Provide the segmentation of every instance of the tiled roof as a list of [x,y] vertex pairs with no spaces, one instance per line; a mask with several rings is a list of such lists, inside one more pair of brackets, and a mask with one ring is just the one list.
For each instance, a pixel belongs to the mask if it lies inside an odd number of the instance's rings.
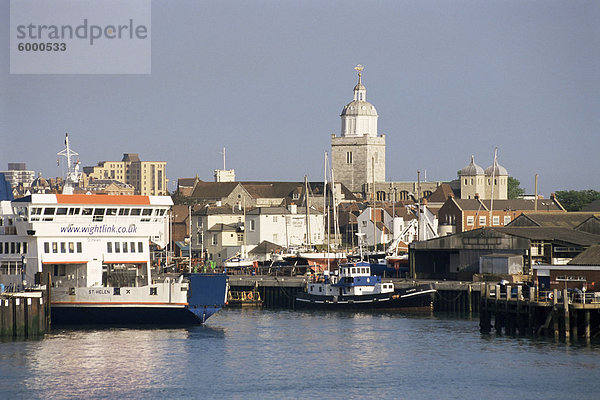
[[592,213],[571,212],[551,213],[541,212],[543,213],[525,213],[518,217],[508,225],[509,227],[520,226],[556,227],[575,228],[588,219],[594,214]]
[[568,264],[571,265],[600,265],[600,245],[593,245],[572,259]]
[[569,228],[559,227],[504,227],[502,228],[492,228],[497,231],[514,236],[526,238],[532,240],[558,241],[583,246],[590,246],[596,244],[600,244],[600,235],[591,234],[586,232],[577,231]]

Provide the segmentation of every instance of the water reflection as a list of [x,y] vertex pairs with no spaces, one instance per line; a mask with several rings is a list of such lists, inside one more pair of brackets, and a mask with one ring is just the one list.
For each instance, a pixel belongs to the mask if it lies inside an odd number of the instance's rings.
[[380,398],[439,398],[480,398],[482,393],[491,398],[516,397],[523,394],[519,388],[527,387],[533,397],[556,398],[580,394],[582,398],[593,398],[593,387],[600,377],[600,348],[535,339],[516,338],[479,334],[478,320],[434,315],[409,315],[393,312],[364,313],[227,309],[210,318],[209,325],[177,329],[65,329],[53,332],[40,341],[0,342],[0,393],[2,398],[172,398],[313,398],[317,397]]

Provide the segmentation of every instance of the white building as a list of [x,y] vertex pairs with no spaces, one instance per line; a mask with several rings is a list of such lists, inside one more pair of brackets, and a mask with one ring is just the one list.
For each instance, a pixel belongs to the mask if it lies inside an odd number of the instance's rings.
[[295,205],[291,205],[287,208],[283,207],[258,207],[248,212],[246,216],[247,230],[247,242],[253,245],[257,245],[263,241],[267,241],[286,248],[295,246],[312,245],[321,245],[325,243],[325,234],[323,214],[314,208],[310,208],[307,214],[305,207],[299,207]]
[[24,189],[29,189],[31,185],[35,178],[35,171],[27,170],[26,163],[8,163],[8,167],[7,171],[0,171],[0,173],[3,173],[6,179],[10,184],[12,188],[16,188],[17,186],[22,185]]
[[251,250],[264,241],[270,242],[285,248],[306,245],[322,245],[325,239],[323,219],[323,213],[311,207],[306,214],[306,208],[292,205],[286,207],[257,207],[244,211],[241,207],[221,206],[206,206],[194,213],[192,220],[192,252],[204,252],[208,261],[214,261],[221,266],[225,260],[235,256],[246,257]]

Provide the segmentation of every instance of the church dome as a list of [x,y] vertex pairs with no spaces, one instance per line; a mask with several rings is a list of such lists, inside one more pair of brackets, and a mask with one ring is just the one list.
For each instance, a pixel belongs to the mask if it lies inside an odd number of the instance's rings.
[[472,154],[471,161],[471,162],[460,171],[461,176],[467,176],[482,175],[485,173],[484,172],[483,168],[478,165],[474,162],[474,157]]
[[341,116],[378,116],[377,112],[374,106],[370,103],[366,101],[355,100],[345,105],[342,111]]
[[495,161],[493,165],[489,166],[485,171],[485,175],[492,176],[492,175],[497,176],[508,176],[508,174],[507,170],[496,161]]

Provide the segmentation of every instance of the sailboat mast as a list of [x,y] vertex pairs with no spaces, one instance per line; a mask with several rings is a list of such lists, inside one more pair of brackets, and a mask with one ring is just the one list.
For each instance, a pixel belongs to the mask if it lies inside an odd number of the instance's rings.
[[489,226],[492,227],[493,225],[493,210],[494,192],[495,180],[494,182],[497,160],[497,148],[495,148],[493,164],[492,165],[491,186],[492,184],[491,191],[490,209],[489,216]]
[[324,223],[324,228],[326,229],[327,241],[326,253],[327,263],[327,271],[331,270],[330,269],[330,260],[329,256],[330,244],[330,234],[329,211],[327,207],[327,181],[328,159],[328,154],[325,150],[324,157],[324,172],[323,195],[323,201]]
[[305,204],[306,226],[306,233],[307,237],[306,240],[306,244],[309,245],[311,244],[310,233],[310,223],[309,202],[309,197],[308,186],[307,177],[305,174],[304,178],[305,188]]

